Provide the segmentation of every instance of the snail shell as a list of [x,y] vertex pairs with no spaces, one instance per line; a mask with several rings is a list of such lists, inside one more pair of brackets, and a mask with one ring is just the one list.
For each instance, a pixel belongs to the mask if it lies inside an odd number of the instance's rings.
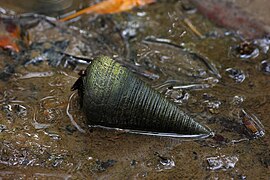
[[120,64],[105,56],[101,56],[91,62],[86,71],[85,76],[83,76],[74,84],[73,89],[78,89],[83,109],[86,115],[89,124],[110,127],[148,131],[166,133],[173,133],[194,135],[199,134],[210,134],[211,132],[206,128],[195,121],[181,110],[172,102],[164,97],[158,92],[141,80],[134,74],[126,68],[121,66]]

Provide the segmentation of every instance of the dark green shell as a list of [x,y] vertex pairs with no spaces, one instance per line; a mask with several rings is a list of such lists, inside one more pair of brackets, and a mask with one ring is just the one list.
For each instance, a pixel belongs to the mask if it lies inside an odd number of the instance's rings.
[[189,116],[182,111],[172,102],[168,100],[159,93],[137,77],[130,71],[108,57],[103,56],[94,60],[87,68],[86,75],[82,79],[82,86],[80,89],[80,93],[82,100],[83,109],[87,117],[89,124],[128,129],[168,133],[191,134],[210,134],[210,131],[195,121]]

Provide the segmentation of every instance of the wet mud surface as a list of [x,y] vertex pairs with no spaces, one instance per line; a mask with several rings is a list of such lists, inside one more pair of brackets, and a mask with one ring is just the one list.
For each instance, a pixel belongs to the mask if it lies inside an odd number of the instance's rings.
[[[188,4],[176,1],[169,3],[162,1],[152,5],[115,15],[87,15],[74,22],[61,24],[49,19],[29,17],[39,22],[28,29],[30,44],[18,53],[0,49],[0,176],[4,179],[113,179],[256,179],[269,179],[270,151],[269,121],[270,79],[269,38],[263,38],[247,41],[232,31],[218,27],[197,12],[191,13]],[[108,55],[127,67],[152,86],[174,102],[182,109],[203,124],[212,129],[216,136],[205,139],[188,139],[138,135],[119,130],[111,130],[89,127],[79,105],[77,92],[69,102],[69,97],[73,93],[70,89],[79,76],[78,73],[86,68],[89,60],[98,55]],[[68,114],[72,114],[73,118],[85,132],[80,132],[71,122]],[[199,34],[194,31],[190,24],[198,30]]]

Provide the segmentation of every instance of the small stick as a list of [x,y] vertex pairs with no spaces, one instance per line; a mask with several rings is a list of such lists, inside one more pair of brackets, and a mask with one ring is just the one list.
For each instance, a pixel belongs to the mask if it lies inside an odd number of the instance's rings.
[[192,31],[194,33],[200,38],[203,38],[204,37],[198,30],[191,22],[187,17],[186,19],[185,17],[184,22]]

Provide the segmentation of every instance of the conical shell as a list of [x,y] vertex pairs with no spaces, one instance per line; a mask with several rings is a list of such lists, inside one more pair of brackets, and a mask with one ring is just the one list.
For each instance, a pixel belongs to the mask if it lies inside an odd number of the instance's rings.
[[192,135],[197,134],[210,134],[209,130],[195,121],[189,116],[182,111],[172,102],[161,95],[160,93],[153,89],[126,68],[122,66],[108,57],[103,56],[94,60],[88,67],[86,71],[86,75],[82,78],[82,85],[79,89],[79,93],[81,97],[83,109],[87,117],[89,124],[120,128],[167,133],[171,133],[188,134]]

